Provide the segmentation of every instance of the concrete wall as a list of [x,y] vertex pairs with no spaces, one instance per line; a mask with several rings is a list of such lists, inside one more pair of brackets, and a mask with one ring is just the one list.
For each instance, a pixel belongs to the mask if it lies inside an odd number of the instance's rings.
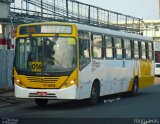
[[3,88],[10,88],[14,87],[12,85],[12,73],[13,63],[14,55],[14,51],[10,50],[0,50],[0,89]]

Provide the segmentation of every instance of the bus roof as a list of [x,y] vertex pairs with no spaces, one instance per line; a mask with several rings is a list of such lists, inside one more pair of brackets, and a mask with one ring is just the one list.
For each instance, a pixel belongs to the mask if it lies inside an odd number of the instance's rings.
[[18,27],[29,25],[46,25],[53,24],[68,25],[75,25],[77,28],[79,30],[91,32],[100,33],[108,35],[123,37],[129,38],[131,39],[135,39],[148,41],[152,41],[154,40],[150,37],[143,36],[138,34],[129,33],[121,31],[117,31],[105,28],[96,27],[83,24],[76,23],[62,22],[39,22],[41,23],[37,23],[23,24]]
[[115,36],[124,37],[132,39],[136,39],[149,41],[153,41],[154,40],[150,37],[148,37],[137,34],[128,33],[120,31],[115,31],[110,29],[104,28],[102,28],[91,26],[80,24],[73,23],[77,26],[78,30],[79,30],[92,32],[106,34]]

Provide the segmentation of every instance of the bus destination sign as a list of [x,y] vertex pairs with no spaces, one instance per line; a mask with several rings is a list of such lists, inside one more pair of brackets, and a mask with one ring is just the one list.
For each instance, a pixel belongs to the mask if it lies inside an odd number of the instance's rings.
[[54,34],[52,33],[57,34],[71,34],[72,32],[72,28],[71,26],[61,25],[34,25],[32,26],[24,26],[20,27],[20,29],[19,34],[21,35],[36,34]]

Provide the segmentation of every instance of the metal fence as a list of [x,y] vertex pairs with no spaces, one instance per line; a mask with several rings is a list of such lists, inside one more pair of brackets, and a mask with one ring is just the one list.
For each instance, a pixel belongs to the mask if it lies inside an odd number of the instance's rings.
[[[108,28],[114,30],[118,30],[127,32],[132,33],[136,33],[140,34],[140,26],[142,22],[142,19],[119,13],[108,10],[95,6],[83,3],[78,1],[72,0],[15,0],[15,2],[11,4],[10,9],[10,14],[9,16],[11,21],[16,24],[46,21],[56,21],[71,22],[80,23],[93,26],[104,28]],[[17,4],[20,3],[21,1],[21,4]]]
[[0,50],[0,89],[7,88],[13,88],[12,81],[12,70],[13,66],[14,52],[13,50]]

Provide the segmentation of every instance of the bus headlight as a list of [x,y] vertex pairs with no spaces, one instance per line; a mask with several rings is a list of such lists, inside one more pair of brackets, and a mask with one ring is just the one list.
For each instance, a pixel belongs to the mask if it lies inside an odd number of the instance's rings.
[[18,79],[16,79],[16,83],[20,83],[20,80]]
[[74,78],[73,80],[67,81],[65,84],[66,88],[67,87],[71,86],[76,83],[76,80]]
[[72,86],[75,82],[75,80],[71,80],[70,83]]
[[20,79],[15,79],[15,83],[19,86],[25,88],[25,86]]

